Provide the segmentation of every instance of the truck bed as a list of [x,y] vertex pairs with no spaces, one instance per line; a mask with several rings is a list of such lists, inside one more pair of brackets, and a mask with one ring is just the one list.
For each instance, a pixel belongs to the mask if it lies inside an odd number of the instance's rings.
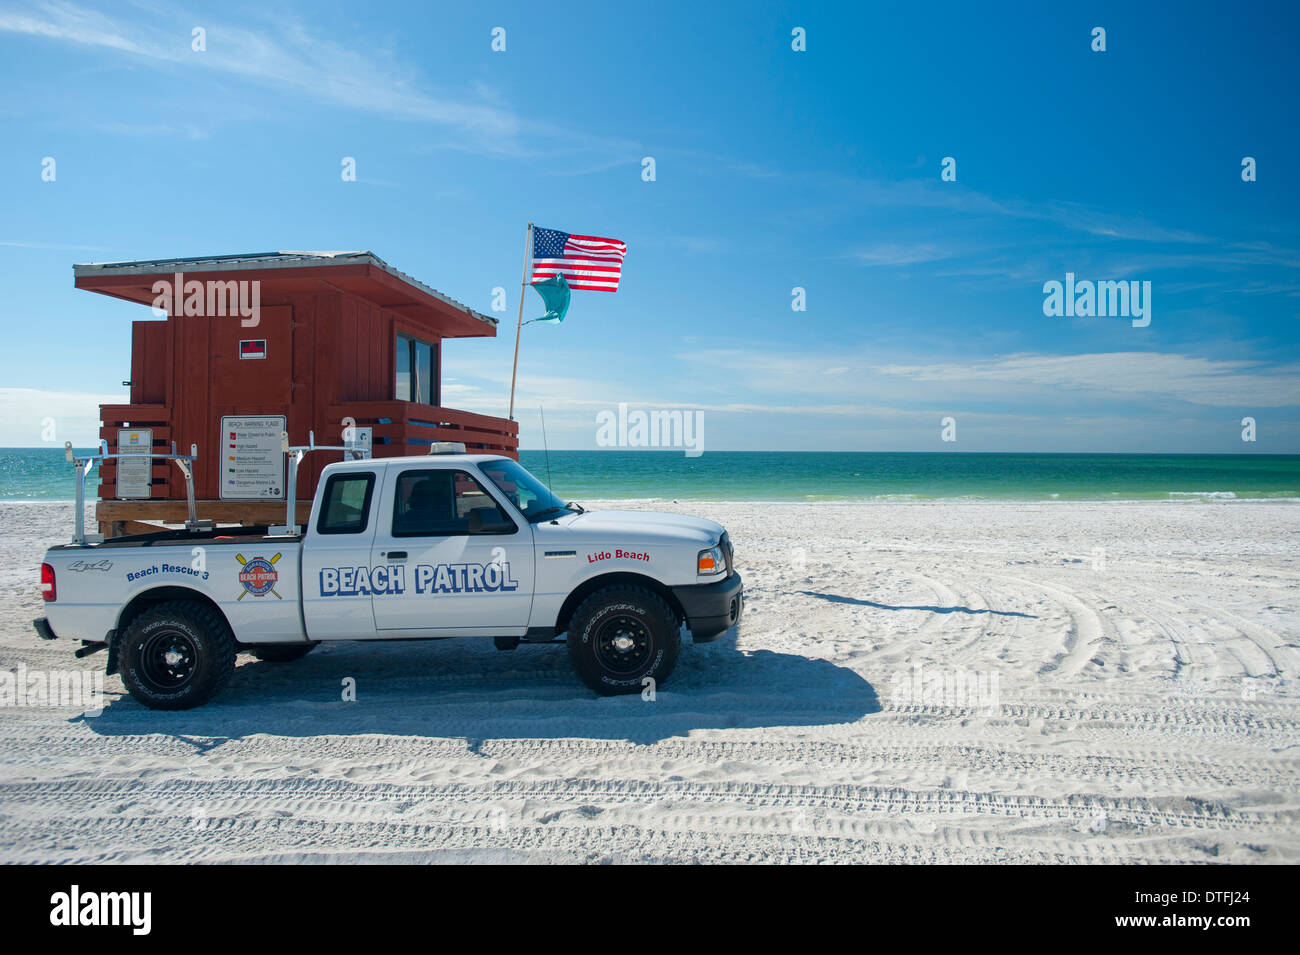
[[249,525],[234,527],[218,527],[208,531],[190,531],[183,528],[175,529],[162,529],[155,533],[124,535],[106,540],[94,545],[81,545],[69,543],[51,546],[50,551],[67,550],[79,550],[91,547],[95,549],[133,547],[142,547],[200,542],[204,541],[218,544],[271,540],[278,542],[294,543],[301,540],[301,535],[279,535],[272,537],[269,533],[269,525]]

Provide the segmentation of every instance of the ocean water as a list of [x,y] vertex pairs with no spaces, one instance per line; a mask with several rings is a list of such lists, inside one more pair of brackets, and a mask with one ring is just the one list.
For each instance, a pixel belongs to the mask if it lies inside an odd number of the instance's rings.
[[[1162,500],[1182,498],[1300,498],[1300,455],[1169,455],[823,452],[711,452],[689,459],[682,452],[590,451],[550,451],[550,483],[558,495],[577,500],[607,498],[663,498],[685,500],[766,500],[799,501],[872,499],[883,500],[985,499],[996,500]],[[521,452],[521,462],[538,477],[547,478],[545,453]]]
[[[65,460],[64,449],[60,448],[0,448],[0,500],[9,501],[74,500],[76,487],[75,468]],[[86,499],[93,500],[97,493],[98,481],[97,468],[92,468],[86,478]],[[79,454],[95,453],[98,449],[76,449]]]
[[[810,452],[711,452],[689,459],[680,451],[581,451],[521,451],[521,463],[566,499],[771,500],[777,501],[986,499],[991,500],[1138,500],[1300,498],[1300,455],[1195,455]],[[73,500],[75,492],[74,471],[59,449],[9,449],[0,449],[0,500]],[[87,478],[87,499],[95,497],[98,482],[94,470]]]

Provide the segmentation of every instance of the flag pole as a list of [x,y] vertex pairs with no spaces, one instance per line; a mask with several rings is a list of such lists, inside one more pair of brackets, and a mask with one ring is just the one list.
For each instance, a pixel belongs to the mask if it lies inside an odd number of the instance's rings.
[[519,347],[522,325],[522,315],[524,296],[527,285],[529,266],[532,255],[532,240],[533,224],[530,220],[527,226],[525,254],[518,313],[514,358],[509,406],[509,419],[513,421],[513,410],[517,373]]

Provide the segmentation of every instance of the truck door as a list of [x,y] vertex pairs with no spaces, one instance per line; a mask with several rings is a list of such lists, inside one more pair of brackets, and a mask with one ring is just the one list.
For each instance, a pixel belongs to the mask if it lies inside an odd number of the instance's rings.
[[384,505],[380,510],[371,555],[371,567],[385,567],[388,580],[400,577],[405,586],[382,593],[376,589],[373,598],[375,624],[380,635],[391,636],[393,630],[414,636],[523,635],[527,628],[534,586],[533,528],[497,498],[469,468],[415,466],[403,469],[389,466]]
[[376,515],[382,505],[382,485],[374,470],[341,470],[330,474],[325,480],[312,513],[312,521],[303,540],[301,564],[301,588],[305,628],[311,640],[373,637],[375,624],[372,606],[372,580],[368,564],[377,524]]

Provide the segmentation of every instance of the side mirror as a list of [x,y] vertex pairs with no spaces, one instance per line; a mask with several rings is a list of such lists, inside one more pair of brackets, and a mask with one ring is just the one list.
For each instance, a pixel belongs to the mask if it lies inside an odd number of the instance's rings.
[[470,510],[468,518],[468,529],[471,534],[503,534],[515,532],[516,528],[513,523],[507,520],[503,521],[500,513],[495,507],[477,507]]

